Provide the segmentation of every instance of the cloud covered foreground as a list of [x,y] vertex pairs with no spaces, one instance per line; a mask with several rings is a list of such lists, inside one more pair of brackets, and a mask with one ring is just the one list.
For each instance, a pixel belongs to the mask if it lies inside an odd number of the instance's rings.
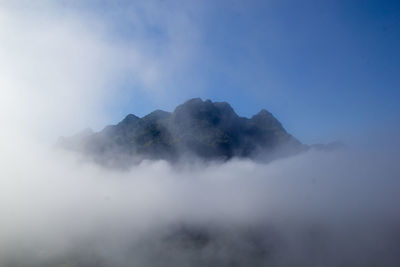
[[399,168],[394,155],[377,151],[373,153],[344,151],[326,153],[313,151],[267,164],[259,164],[249,161],[235,160],[222,164],[171,166],[165,162],[144,162],[128,171],[109,170],[77,160],[76,155],[33,147],[18,153],[1,154],[3,165],[0,176],[0,208],[2,215],[0,226],[0,266],[56,266],[61,263],[70,266],[249,266],[256,264],[266,266],[287,266],[291,264],[310,266],[374,266],[394,266],[399,263],[400,231],[398,209]]

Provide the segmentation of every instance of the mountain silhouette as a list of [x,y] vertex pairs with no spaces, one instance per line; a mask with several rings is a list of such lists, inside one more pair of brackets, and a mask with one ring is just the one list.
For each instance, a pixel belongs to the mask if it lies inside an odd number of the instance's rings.
[[235,157],[267,160],[299,152],[307,148],[285,130],[280,123],[271,113],[264,109],[250,118],[240,117],[227,102],[213,102],[209,100],[204,101],[199,98],[193,98],[176,107],[172,113],[160,110],[155,111],[141,118],[132,114],[128,115],[118,124],[105,127],[102,131],[94,133],[88,130],[73,137],[61,138],[59,143],[62,147],[82,152],[92,158],[97,162],[108,165],[127,165],[139,162],[144,159],[161,159],[173,162],[195,158],[206,160],[228,160]]

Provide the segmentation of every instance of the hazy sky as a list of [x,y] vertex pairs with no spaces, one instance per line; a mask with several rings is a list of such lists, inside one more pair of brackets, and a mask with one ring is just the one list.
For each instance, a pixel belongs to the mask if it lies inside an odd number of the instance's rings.
[[[130,112],[142,116],[158,108],[171,111],[175,106],[192,97],[230,102],[239,115],[250,116],[264,108],[274,113],[288,131],[305,143],[324,142],[351,137],[400,123],[400,2],[387,0],[339,1],[330,0],[322,1],[313,0],[295,1],[284,0],[246,1],[186,1],[45,1],[33,3],[29,1],[0,1],[0,5],[29,21],[29,16],[34,16],[33,21],[40,21],[41,32],[56,21],[55,33],[59,24],[69,29],[68,36],[76,36],[72,46],[67,46],[62,49],[73,56],[81,39],[88,40],[96,48],[100,42],[102,49],[91,55],[93,49],[82,50],[76,60],[86,66],[79,73],[87,74],[87,69],[97,68],[90,75],[106,80],[101,86],[108,92],[102,103],[103,114],[108,118],[97,125],[92,115],[85,120],[86,126],[101,128],[104,124],[117,122]],[[66,80],[74,80],[78,74],[71,72]],[[90,81],[85,86],[95,88],[99,85]],[[101,60],[95,59],[105,54],[109,55]],[[47,42],[63,42],[51,39]],[[96,71],[102,65],[101,73]],[[63,63],[67,59],[57,59]]]

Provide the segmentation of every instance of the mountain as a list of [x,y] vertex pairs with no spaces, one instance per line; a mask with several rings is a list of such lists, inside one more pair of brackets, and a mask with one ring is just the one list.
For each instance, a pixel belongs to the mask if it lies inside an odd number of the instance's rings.
[[296,153],[303,150],[307,147],[286,132],[279,121],[269,112],[264,109],[250,118],[239,117],[227,102],[213,102],[209,100],[204,101],[199,98],[193,98],[176,107],[172,113],[160,110],[155,111],[141,118],[132,114],[128,115],[118,124],[105,127],[102,131],[94,133],[87,130],[76,136],[60,139],[59,144],[65,148],[79,151],[92,158],[97,162],[107,165],[116,166],[124,166],[139,162],[144,159],[163,159],[173,162],[196,158],[204,160],[227,160],[235,157],[268,160],[278,157]]

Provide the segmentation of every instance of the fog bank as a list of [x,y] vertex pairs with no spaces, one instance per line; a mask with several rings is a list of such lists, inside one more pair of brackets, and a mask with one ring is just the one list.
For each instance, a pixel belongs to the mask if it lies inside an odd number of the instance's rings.
[[2,215],[0,226],[0,262],[2,266],[54,266],[65,264],[73,266],[247,266],[256,264],[264,266],[286,266],[290,264],[309,266],[383,266],[396,266],[399,262],[400,228],[397,204],[399,186],[397,156],[386,151],[358,150],[345,150],[333,152],[312,151],[266,164],[260,164],[244,160],[233,160],[225,163],[197,164],[174,166],[162,161],[155,162],[145,161],[127,171],[110,170],[81,160],[77,155],[32,145],[25,150],[14,150],[1,154],[3,164],[0,177],[0,208]]

